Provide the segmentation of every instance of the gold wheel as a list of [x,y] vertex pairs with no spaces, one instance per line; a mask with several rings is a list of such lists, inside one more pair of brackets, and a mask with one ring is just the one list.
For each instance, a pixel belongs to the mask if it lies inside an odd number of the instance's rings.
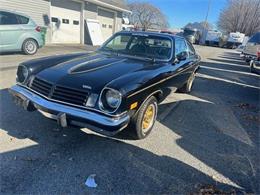
[[155,116],[155,106],[152,104],[150,104],[147,108],[144,114],[143,120],[142,123],[142,129],[143,133],[146,133],[148,130],[149,132],[149,130],[153,124],[153,123]]

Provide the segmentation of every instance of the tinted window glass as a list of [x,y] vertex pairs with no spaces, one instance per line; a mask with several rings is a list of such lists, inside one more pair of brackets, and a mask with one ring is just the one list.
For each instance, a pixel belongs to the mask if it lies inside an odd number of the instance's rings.
[[0,24],[3,25],[12,25],[19,24],[17,19],[16,15],[11,13],[5,12],[0,12]]
[[187,46],[188,52],[190,56],[195,55],[195,51],[193,47],[190,42],[187,41],[186,44],[187,42]]
[[172,42],[169,38],[165,37],[150,35],[129,34],[125,35],[120,34],[115,36],[114,36],[110,41],[101,48],[101,50],[109,52],[114,52],[126,54],[134,56],[138,56],[147,58],[151,58],[167,60],[171,57],[172,51]]
[[188,50],[187,47],[185,40],[180,38],[176,38],[175,41],[175,56],[179,55],[180,53]]
[[17,15],[17,17],[19,21],[20,24],[28,24],[29,20],[29,18],[19,15]]

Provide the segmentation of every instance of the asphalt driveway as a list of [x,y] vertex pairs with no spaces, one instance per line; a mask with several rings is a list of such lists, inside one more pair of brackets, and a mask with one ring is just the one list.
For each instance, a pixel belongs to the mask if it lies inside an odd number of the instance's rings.
[[[138,141],[132,139],[128,128],[114,138],[105,137],[92,132],[88,129],[66,128],[59,128],[56,123],[45,118],[37,112],[29,113],[16,106],[8,93],[8,87],[14,84],[15,70],[11,69],[1,70],[1,88],[0,95],[1,99],[0,108],[1,112],[0,131],[0,167],[0,186],[1,194],[99,194],[187,194],[198,191],[201,186],[212,185],[227,192],[243,192],[259,194],[259,165],[259,132],[260,120],[259,115],[260,107],[259,103],[260,91],[259,75],[251,74],[248,66],[239,58],[239,54],[232,50],[218,48],[197,46],[196,48],[202,57],[201,67],[196,77],[192,93],[190,94],[172,93],[159,107],[159,116],[152,133],[147,139]],[[88,188],[84,183],[90,174],[96,174],[95,178],[98,185],[96,188]],[[15,61],[16,55],[4,56],[6,61],[11,60]],[[80,52],[86,49],[75,49]]]

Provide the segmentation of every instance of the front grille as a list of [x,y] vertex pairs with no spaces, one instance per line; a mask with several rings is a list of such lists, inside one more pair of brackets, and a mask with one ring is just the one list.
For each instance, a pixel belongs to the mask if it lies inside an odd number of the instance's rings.
[[52,84],[39,78],[35,77],[32,82],[30,88],[39,93],[45,96],[49,96],[50,92],[51,92]]
[[79,90],[65,87],[61,86],[55,86],[54,91],[52,95],[52,99],[53,99],[70,103],[72,104],[81,105],[81,106],[85,104],[89,95],[90,94],[86,91]]
[[81,106],[85,105],[89,95],[89,92],[87,91],[80,90],[66,87],[57,85],[57,86],[54,85],[48,82],[37,77],[35,77],[32,82],[30,86],[30,88],[39,93],[51,99],[61,101],[63,102]]

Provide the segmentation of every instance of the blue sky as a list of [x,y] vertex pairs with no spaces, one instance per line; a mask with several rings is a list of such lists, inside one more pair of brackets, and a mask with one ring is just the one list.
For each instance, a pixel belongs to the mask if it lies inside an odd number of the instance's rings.
[[[171,28],[181,28],[185,25],[190,22],[198,22],[203,21],[205,20],[208,3],[209,0],[142,0],[148,2],[149,2],[157,7],[159,7],[167,17]],[[226,2],[228,0],[211,0],[211,4],[208,19],[208,21],[214,25],[216,24],[220,11],[224,6],[225,8]],[[137,1],[138,2],[137,0],[129,0],[129,2]]]

